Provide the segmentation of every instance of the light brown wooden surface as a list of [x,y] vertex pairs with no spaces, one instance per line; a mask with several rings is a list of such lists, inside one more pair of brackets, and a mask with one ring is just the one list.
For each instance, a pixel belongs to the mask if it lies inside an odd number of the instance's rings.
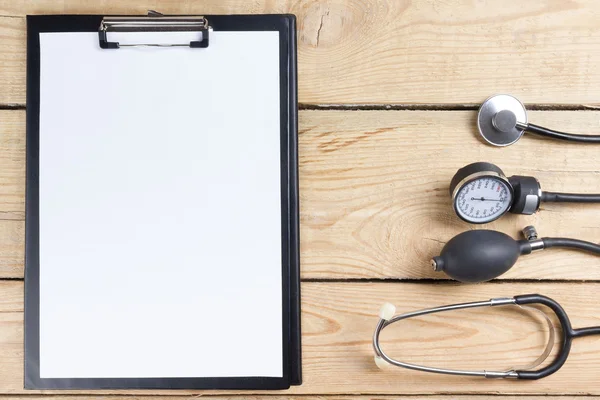
[[0,220],[24,220],[25,173],[25,111],[16,111],[0,110]]
[[[489,395],[413,395],[410,396],[400,395],[294,395],[288,396],[258,395],[250,396],[253,400],[365,400],[394,400],[398,399],[423,400],[497,400],[499,396]],[[136,396],[132,395],[102,395],[93,397],[98,400],[187,400],[199,397],[206,398],[213,400],[236,400],[241,397],[232,395],[204,395],[200,396],[188,395],[187,396],[177,395],[166,396],[162,395],[140,395]],[[58,400],[89,400],[88,396],[66,395],[47,395],[41,396],[31,395],[27,396],[23,395],[9,395],[2,397],[8,400],[29,400],[33,399]],[[566,396],[544,396],[512,395],[510,396],[503,396],[502,399],[509,400],[564,400]],[[597,399],[597,396],[576,396],[580,400],[588,400]]]
[[0,272],[2,278],[23,278],[24,262],[24,221],[4,220],[0,220]]
[[[402,399],[419,400],[497,400],[499,396],[491,395],[413,395],[409,396],[403,395],[307,395],[276,396],[271,395],[256,395],[249,397],[255,400],[398,400]],[[206,395],[190,396],[172,395],[168,396],[160,395],[151,395],[147,396],[141,395],[136,396],[132,395],[102,395],[93,397],[98,400],[187,400],[200,397],[215,400],[237,400],[241,396],[229,395]],[[27,396],[21,395],[9,395],[3,397],[8,400],[42,399],[49,400],[87,400],[91,397],[71,395],[47,395],[41,396],[31,395]],[[502,399],[509,400],[565,400],[565,396],[546,396],[516,395],[511,395],[507,396],[502,396]],[[596,399],[599,397],[593,396],[577,396],[577,400],[589,400]]]
[[408,103],[431,104],[435,103],[474,104],[497,92],[513,93],[529,103],[580,104],[598,105],[597,88],[600,81],[600,11],[595,0],[491,1],[451,0],[447,1],[427,0],[216,0],[204,1],[182,0],[112,0],[94,1],[72,0],[1,0],[0,6],[0,48],[0,103],[25,104],[25,14],[49,13],[144,14],[148,8],[168,13],[265,13],[288,12],[298,16],[299,98],[301,103]]
[[[457,168],[474,161],[496,162],[508,175],[527,174],[537,176],[546,190],[582,192],[600,191],[600,157],[597,148],[526,138],[503,150],[481,143],[475,131],[475,111],[455,111],[474,106],[493,93],[513,93],[533,108],[575,108],[587,111],[530,111],[530,122],[591,135],[600,131],[600,58],[600,3],[593,0],[492,1],[458,0],[129,0],[0,0],[0,108],[23,108],[26,104],[26,14],[144,14],[148,8],[172,14],[295,13],[298,19],[299,101],[304,104],[334,105],[341,110],[300,111],[300,164],[303,358],[304,384],[285,392],[237,393],[174,391],[44,392],[23,390],[23,296],[25,157],[25,110],[0,110],[0,397],[11,399],[85,400],[93,397],[144,400],[222,395],[218,399],[373,400],[408,398],[416,400],[485,400],[498,398],[549,399],[600,397],[600,337],[578,339],[565,366],[557,374],[537,382],[475,379],[434,375],[398,369],[379,371],[373,365],[370,341],[378,309],[385,300],[396,304],[399,312],[452,303],[536,292],[555,298],[565,307],[575,327],[600,325],[600,258],[574,252],[550,250],[525,257],[497,282],[467,286],[419,279],[445,277],[432,272],[428,262],[454,234],[473,227],[459,221],[451,210],[446,187]],[[547,332],[541,321],[510,310],[489,309],[437,315],[402,323],[383,334],[384,349],[403,360],[450,367],[497,368],[522,365],[541,352]],[[500,230],[516,237],[523,227],[534,223],[542,236],[569,236],[598,242],[600,238],[600,206],[544,205],[536,216],[508,216],[484,227]],[[367,111],[373,108],[418,108],[424,111]],[[351,279],[383,279],[387,282],[347,282]]]
[[[600,176],[597,169],[599,158],[595,149],[526,137],[517,144],[503,149],[485,145],[480,142],[474,124],[476,112],[384,111],[321,111],[301,113],[300,157],[301,229],[303,265],[303,276],[309,278],[422,278],[441,277],[430,269],[429,261],[453,235],[475,227],[462,222],[453,214],[448,188],[450,180],[458,168],[475,161],[495,162],[509,175],[536,175],[545,189],[569,191],[588,191],[600,188]],[[570,206],[545,204],[536,216],[509,215],[484,227],[501,230],[515,236],[527,225],[535,224],[542,236],[573,236],[597,242],[600,238],[600,224],[594,222],[600,210],[600,205]],[[548,251],[523,258],[504,278],[563,279],[600,279],[600,259],[586,254]],[[531,119],[542,120],[552,127],[574,129],[581,132],[592,132],[598,125],[600,112],[532,112]]]
[[[371,345],[371,338],[380,305],[387,301],[396,304],[400,313],[432,306],[538,292],[554,298],[563,305],[575,327],[600,325],[600,315],[594,300],[600,298],[600,283],[493,283],[482,285],[386,283],[328,283],[304,282],[302,295],[303,358],[304,384],[284,393],[297,394],[437,394],[468,393],[589,394],[600,395],[600,337],[589,337],[576,340],[567,364],[556,375],[534,382],[449,377],[395,369],[379,370],[374,366]],[[542,352],[547,335],[545,322],[537,317],[528,317],[513,309],[484,309],[433,315],[401,323],[383,332],[382,343],[387,352],[405,360],[433,365],[484,369],[505,368],[522,365],[532,361]],[[26,393],[22,388],[23,337],[22,316],[22,282],[0,282],[0,393]],[[200,392],[171,392],[176,393],[204,393]]]
[[[599,155],[589,147],[527,137],[511,147],[500,149],[481,144],[473,123],[475,111],[301,111],[300,116],[300,170],[302,277],[307,279],[388,278],[413,279],[446,277],[431,270],[429,260],[440,251],[444,243],[458,233],[475,227],[460,221],[453,212],[447,189],[452,175],[465,164],[477,161],[495,162],[509,175],[522,174],[536,176],[546,190],[591,192],[600,188]],[[25,111],[0,111],[0,202],[0,256],[0,276],[22,277],[22,265],[24,194]],[[535,224],[542,236],[568,236],[596,242],[600,240],[599,205],[567,205],[545,204],[536,216],[508,216],[483,227],[500,230],[516,237],[524,226]],[[581,252],[549,250],[521,258],[517,266],[502,277],[509,279],[600,279],[600,258]],[[591,134],[600,123],[600,112],[592,111],[531,112],[531,118],[553,127]]]

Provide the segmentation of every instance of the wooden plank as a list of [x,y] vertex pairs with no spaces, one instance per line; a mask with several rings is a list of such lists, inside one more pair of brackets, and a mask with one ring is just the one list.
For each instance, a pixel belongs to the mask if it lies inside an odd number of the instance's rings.
[[[487,161],[497,164],[509,175],[530,175],[539,178],[543,189],[572,192],[600,192],[599,156],[595,148],[527,137],[510,147],[498,148],[481,143],[474,124],[475,112],[378,111],[374,112],[302,112],[300,122],[300,172],[302,260],[303,278],[432,278],[441,276],[430,269],[429,260],[456,234],[475,227],[459,220],[452,211],[448,188],[451,178],[458,168],[475,161]],[[516,237],[524,226],[534,224],[542,236],[566,236],[597,242],[600,238],[600,225],[594,222],[600,210],[600,205],[569,205],[543,204],[543,210],[533,216],[509,215],[483,227],[499,230]],[[517,267],[507,273],[504,278],[553,279],[600,279],[600,258],[578,252],[549,250],[520,259]],[[531,112],[531,120],[560,129],[570,129],[590,134],[597,128],[600,114],[596,112]]]
[[0,278],[22,278],[24,273],[23,267],[24,263],[24,221],[6,220],[0,220]]
[[[562,304],[575,327],[600,325],[600,319],[594,299],[600,298],[600,283],[495,283],[477,285],[390,283],[304,283],[302,289],[303,368],[304,384],[284,393],[292,395],[361,393],[366,394],[506,394],[600,395],[600,339],[592,337],[575,340],[569,359],[558,373],[538,381],[490,380],[437,375],[392,368],[381,371],[375,367],[372,358],[371,339],[379,306],[386,301],[394,302],[401,313],[432,306],[537,292],[554,298]],[[408,361],[441,366],[487,369],[524,365],[537,357],[543,349],[547,335],[545,322],[538,317],[526,316],[516,309],[487,308],[453,313],[439,314],[408,321],[384,332],[383,345],[388,353]],[[22,290],[22,282],[0,282],[0,394],[24,394],[22,369],[23,351],[22,342],[23,334],[21,306],[16,299]],[[210,394],[215,392],[175,392],[143,391],[136,394]],[[107,393],[137,393],[120,391]],[[40,392],[26,391],[31,395]]]
[[[450,179],[458,168],[470,162],[487,161],[496,163],[509,175],[530,175],[538,177],[544,189],[559,191],[600,192],[600,159],[594,147],[539,140],[534,137],[526,137],[516,144],[506,148],[497,148],[480,143],[473,124],[474,112],[380,111],[302,111],[300,115],[300,174],[302,275],[304,279],[390,278],[445,278],[430,269],[429,259],[439,253],[445,242],[460,232],[475,227],[462,222],[453,214],[447,190]],[[547,205],[535,216],[509,216],[486,226],[517,237],[521,228],[534,223],[542,236],[566,236],[597,242],[600,238],[600,225],[594,222],[600,210],[600,205]],[[24,199],[23,163],[24,157],[24,111],[0,111],[0,186],[0,215],[12,215],[12,219],[22,219]],[[600,257],[571,251],[549,250],[521,258],[516,267],[503,277],[510,279],[600,279]],[[0,264],[0,277],[22,276],[23,224],[4,220],[0,216],[0,253],[4,259]],[[598,125],[600,112],[531,112],[531,120],[560,129],[570,129],[583,133],[592,133]]]
[[24,18],[0,17],[0,86],[2,89],[0,92],[0,105],[21,105],[25,104],[26,70],[26,26]]
[[25,14],[79,13],[142,14],[150,7],[166,13],[295,13],[298,18],[299,97],[301,103],[332,104],[397,103],[446,103],[450,104],[477,103],[497,92],[513,93],[529,103],[576,104],[598,105],[597,93],[600,86],[600,8],[594,0],[539,2],[510,1],[477,3],[466,0],[428,0],[415,2],[394,0],[258,0],[250,2],[241,0],[208,0],[200,2],[191,0],[140,0],[124,1],[44,0],[39,1],[1,0],[0,8],[0,42],[0,104],[25,104]]
[[[300,395],[294,396],[250,395],[244,395],[242,398],[252,400],[382,400],[405,399],[407,397],[399,395],[376,396],[368,395]],[[418,396],[410,396],[410,400],[497,400],[499,396],[487,395],[432,395]],[[9,395],[3,397],[8,400],[29,400],[36,399],[59,400],[90,400],[93,396],[84,396],[70,395],[66,396],[56,395],[46,395],[42,396],[28,395]],[[169,396],[150,395],[128,396],[115,395],[113,396],[103,396],[102,400],[111,400],[114,398],[120,400],[189,400],[191,396],[179,396],[175,395]],[[564,400],[564,396],[526,396],[518,395],[516,396],[503,396],[502,399],[507,400]],[[238,400],[242,396],[230,395],[204,395],[201,397],[213,400]],[[588,400],[599,399],[595,396],[578,396],[577,399],[582,400]]]
[[0,110],[0,220],[22,220],[24,216],[25,172],[25,112],[12,110]]
[[24,221],[25,167],[25,113],[21,111],[0,110],[0,278],[23,278],[24,249]]

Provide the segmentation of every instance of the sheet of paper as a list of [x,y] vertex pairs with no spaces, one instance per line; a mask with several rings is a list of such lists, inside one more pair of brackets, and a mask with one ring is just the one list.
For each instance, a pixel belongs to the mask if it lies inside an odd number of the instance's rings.
[[[280,173],[279,32],[213,32],[208,49],[172,48],[124,48],[117,50],[100,50],[97,33],[41,33],[40,170],[40,369],[42,378],[98,378],[282,376],[282,282]],[[128,40],[143,41],[145,33],[129,34]]]

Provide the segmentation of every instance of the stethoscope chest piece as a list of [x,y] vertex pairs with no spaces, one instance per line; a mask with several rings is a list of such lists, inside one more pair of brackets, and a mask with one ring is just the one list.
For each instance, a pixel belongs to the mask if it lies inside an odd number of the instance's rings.
[[489,98],[481,105],[478,115],[478,128],[480,133],[484,140],[493,145],[498,146],[507,146],[512,144],[519,140],[524,133],[527,126],[527,116],[525,107],[519,100],[512,96],[503,94],[493,96]]

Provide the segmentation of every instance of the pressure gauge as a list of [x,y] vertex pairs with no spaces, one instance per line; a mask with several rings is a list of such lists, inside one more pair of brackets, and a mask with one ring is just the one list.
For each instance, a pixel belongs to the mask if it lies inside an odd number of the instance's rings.
[[514,193],[512,186],[500,168],[492,164],[484,162],[479,162],[467,166],[459,170],[452,180],[450,187],[450,193],[452,197],[454,209],[458,216],[466,222],[480,224],[491,222],[505,214],[511,208]]
[[459,169],[453,178],[449,187],[455,213],[466,222],[478,224],[488,223],[502,216],[509,211],[515,214],[532,215],[539,209],[541,202],[590,203],[600,203],[600,194],[578,194],[570,193],[542,192],[540,184],[535,177],[527,176],[512,176],[507,178],[501,169],[493,164],[485,162],[476,162]]

